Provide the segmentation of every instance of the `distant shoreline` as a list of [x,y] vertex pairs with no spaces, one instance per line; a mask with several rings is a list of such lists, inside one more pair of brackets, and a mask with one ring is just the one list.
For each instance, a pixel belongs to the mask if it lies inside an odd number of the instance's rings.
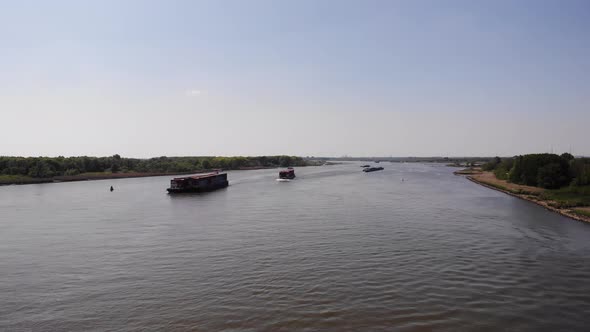
[[[94,173],[66,176],[58,176],[50,178],[36,178],[20,177],[13,180],[8,180],[2,181],[0,178],[0,186],[36,184],[52,183],[69,182],[84,181],[101,180],[116,179],[135,178],[148,177],[171,176],[204,173],[218,171],[215,169],[211,169],[207,170],[197,170],[189,172],[176,172],[172,173],[150,172],[142,173],[138,172],[120,173]],[[221,171],[249,170],[268,169],[276,168],[278,167],[268,167],[260,166],[258,167],[243,167],[238,169],[226,170]]]
[[45,179],[41,178],[28,178],[24,177],[10,181],[4,181],[0,182],[0,186],[15,185],[40,184],[49,183],[69,182],[114,179],[134,178],[145,177],[169,176],[198,173],[199,172],[182,172],[180,173],[121,173],[107,174],[109,173],[101,174],[87,174],[68,176],[59,176]]
[[[544,190],[540,188],[511,184],[504,180],[499,180],[494,177],[494,181],[490,182],[486,177],[490,177],[494,173],[477,170],[462,170],[454,172],[455,175],[464,175],[470,181],[480,185],[509,195],[539,205],[546,209],[572,219],[583,222],[590,223],[590,216],[585,216],[578,213],[569,208],[559,208],[550,205],[551,201],[542,199],[538,195]],[[579,208],[577,209],[590,212],[590,209],[586,208]]]

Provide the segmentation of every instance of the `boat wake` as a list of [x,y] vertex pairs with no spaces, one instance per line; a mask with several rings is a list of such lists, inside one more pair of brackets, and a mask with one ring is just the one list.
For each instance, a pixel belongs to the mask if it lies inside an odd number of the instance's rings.
[[288,179],[278,178],[275,180],[278,182],[289,182],[292,180]]

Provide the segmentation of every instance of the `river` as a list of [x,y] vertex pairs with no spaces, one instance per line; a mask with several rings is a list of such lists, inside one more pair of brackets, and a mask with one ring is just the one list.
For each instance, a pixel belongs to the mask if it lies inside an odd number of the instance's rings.
[[453,169],[441,165],[409,163],[380,163],[386,170],[364,174],[357,163],[329,166],[296,168],[297,179],[288,183],[275,181],[278,170],[228,171],[230,187],[210,193],[172,196],[165,193],[171,177],[157,177],[0,187],[0,331],[432,331],[587,331],[590,325],[590,225],[571,220],[532,204],[478,185],[452,174]]

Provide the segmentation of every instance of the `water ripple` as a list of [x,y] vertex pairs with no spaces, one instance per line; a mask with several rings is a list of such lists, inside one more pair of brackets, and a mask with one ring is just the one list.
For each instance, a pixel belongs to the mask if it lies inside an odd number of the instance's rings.
[[452,174],[450,168],[417,164],[386,164],[385,171],[362,175],[358,164],[323,167],[297,169],[298,179],[285,184],[274,181],[276,170],[230,172],[231,187],[209,194],[172,197],[162,193],[169,179],[155,178],[116,180],[118,191],[107,194],[104,181],[44,185],[0,187],[0,295],[0,330],[67,331],[428,331],[585,331],[590,324],[590,297],[585,285],[590,276],[590,227],[563,218],[519,200],[476,185]]

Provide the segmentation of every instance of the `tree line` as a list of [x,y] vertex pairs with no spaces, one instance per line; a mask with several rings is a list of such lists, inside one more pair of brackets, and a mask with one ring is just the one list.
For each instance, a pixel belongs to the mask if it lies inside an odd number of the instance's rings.
[[159,157],[147,159],[124,158],[116,154],[108,157],[90,157],[86,156],[76,157],[20,157],[0,156],[0,174],[28,176],[34,178],[48,178],[56,176],[70,176],[79,174],[100,172],[123,173],[131,172],[138,173],[176,173],[189,172],[213,169],[237,169],[263,167],[276,167],[303,166],[307,165],[307,161],[300,157],[282,155],[278,156],[234,157]]
[[482,170],[493,171],[497,178],[507,180],[514,183],[540,187],[550,189],[555,189],[570,185],[579,186],[590,185],[590,158],[576,158],[567,152],[561,155],[545,153],[543,154],[534,154],[520,155],[510,158],[504,158],[496,157],[482,166]]

